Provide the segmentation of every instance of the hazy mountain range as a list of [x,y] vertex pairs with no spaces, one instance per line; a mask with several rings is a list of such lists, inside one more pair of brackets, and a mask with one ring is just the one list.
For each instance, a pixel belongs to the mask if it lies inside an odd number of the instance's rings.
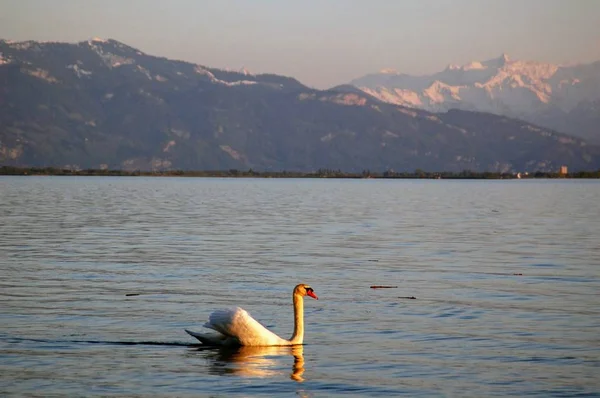
[[323,91],[311,89],[292,78],[268,74],[253,75],[245,71],[220,70],[191,63],[152,56],[114,40],[93,39],[74,44],[0,41],[0,165],[51,166],[82,168],[220,170],[224,169],[287,170],[308,171],[325,168],[349,171],[374,170],[412,171],[416,169],[454,171],[468,169],[476,171],[556,171],[562,163],[574,170],[600,169],[600,148],[581,139],[518,120],[492,114],[457,110],[437,114],[384,102],[349,85]]
[[450,65],[444,70],[433,75],[413,76],[390,70],[385,70],[353,80],[352,84],[381,100],[396,104],[438,112],[446,111],[453,108],[486,112],[518,118],[553,129],[575,135],[600,145],[600,61],[586,65],[562,66],[543,63],[512,60],[504,54],[498,58],[482,62],[473,62],[462,66]]

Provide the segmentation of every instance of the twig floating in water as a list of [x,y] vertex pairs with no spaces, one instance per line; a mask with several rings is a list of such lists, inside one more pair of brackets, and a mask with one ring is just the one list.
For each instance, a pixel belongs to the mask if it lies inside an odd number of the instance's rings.
[[129,293],[124,296],[138,296],[141,294],[137,293]]
[[389,288],[396,288],[399,286],[393,286],[377,285],[373,285],[369,287],[372,289],[376,289]]
[[413,299],[413,300],[417,298],[414,296],[405,296],[403,297],[399,297],[397,298],[404,299]]

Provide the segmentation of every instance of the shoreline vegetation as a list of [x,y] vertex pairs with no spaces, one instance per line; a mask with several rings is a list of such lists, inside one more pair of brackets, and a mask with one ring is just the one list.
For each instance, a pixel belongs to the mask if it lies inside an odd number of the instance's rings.
[[119,176],[191,177],[242,178],[328,178],[367,179],[526,179],[549,178],[577,178],[596,179],[600,178],[600,170],[594,171],[581,171],[569,173],[549,172],[516,173],[486,172],[478,172],[467,170],[459,172],[429,172],[418,169],[412,172],[397,172],[393,171],[377,172],[366,170],[359,172],[345,172],[340,170],[322,169],[312,172],[284,171],[255,171],[251,169],[245,171],[236,169],[208,171],[174,170],[146,171],[138,170],[132,171],[91,169],[77,170],[65,168],[49,167],[24,167],[0,166],[0,175],[41,176]]

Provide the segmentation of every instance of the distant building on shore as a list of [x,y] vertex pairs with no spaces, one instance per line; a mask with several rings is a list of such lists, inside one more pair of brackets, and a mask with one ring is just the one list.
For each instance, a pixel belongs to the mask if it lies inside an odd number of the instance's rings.
[[565,165],[561,165],[560,170],[559,174],[564,175],[568,174],[568,167]]

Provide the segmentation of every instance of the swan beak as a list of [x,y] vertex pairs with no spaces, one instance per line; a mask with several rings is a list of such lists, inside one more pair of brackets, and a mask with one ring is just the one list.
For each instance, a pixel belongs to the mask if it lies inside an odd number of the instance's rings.
[[307,295],[317,300],[318,300],[318,298],[316,294],[311,290],[309,290],[308,292],[307,290]]

